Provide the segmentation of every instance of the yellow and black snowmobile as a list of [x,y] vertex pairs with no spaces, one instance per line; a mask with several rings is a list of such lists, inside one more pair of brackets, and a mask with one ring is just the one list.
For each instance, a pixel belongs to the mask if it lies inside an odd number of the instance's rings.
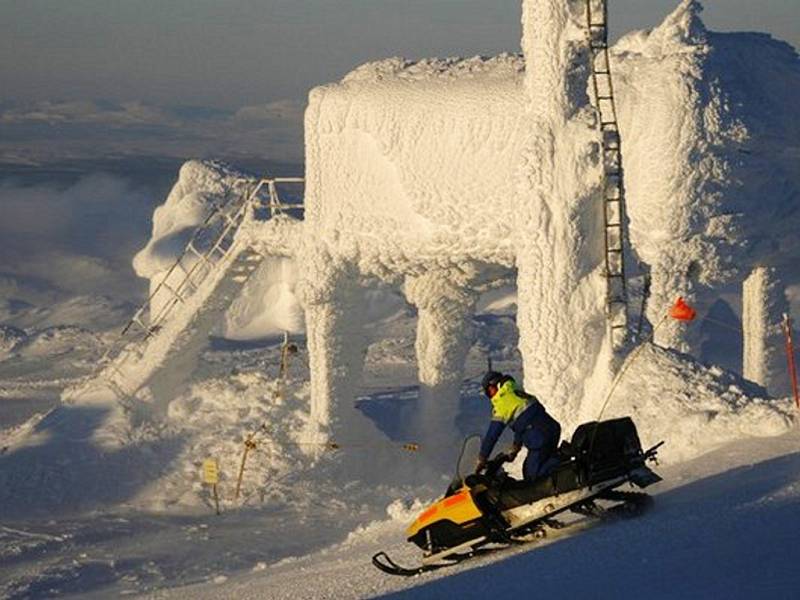
[[636,427],[629,417],[585,424],[577,428],[570,442],[563,442],[559,450],[560,463],[551,473],[532,482],[519,481],[508,476],[501,466],[509,459],[502,454],[489,461],[486,473],[460,476],[467,440],[462,449],[457,475],[444,497],[425,509],[407,529],[407,539],[423,550],[422,564],[414,568],[403,568],[382,551],[373,556],[373,564],[386,573],[397,575],[413,575],[451,565],[476,555],[545,536],[547,528],[560,528],[565,525],[555,517],[568,512],[588,517],[631,516],[640,514],[650,503],[650,497],[644,493],[617,490],[626,483],[644,488],[662,479],[646,465],[648,461],[654,461],[662,442],[646,451],[642,450]]

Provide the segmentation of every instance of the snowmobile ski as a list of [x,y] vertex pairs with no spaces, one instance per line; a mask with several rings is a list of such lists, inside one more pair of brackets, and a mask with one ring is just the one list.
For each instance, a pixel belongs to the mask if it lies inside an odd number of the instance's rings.
[[472,558],[505,549],[507,546],[492,548],[476,548],[460,553],[448,553],[447,560],[443,559],[438,562],[424,562],[420,566],[411,568],[403,567],[399,565],[389,557],[387,553],[383,551],[376,553],[372,558],[372,563],[380,570],[388,574],[393,575],[409,577],[453,566]]

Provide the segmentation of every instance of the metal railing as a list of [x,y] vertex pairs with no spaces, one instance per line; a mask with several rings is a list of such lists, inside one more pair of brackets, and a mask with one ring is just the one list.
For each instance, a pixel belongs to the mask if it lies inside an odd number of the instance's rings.
[[[133,361],[141,361],[150,348],[149,342],[154,338],[163,336],[171,317],[181,312],[178,307],[190,313],[182,315],[187,324],[207,299],[237,255],[245,249],[238,242],[239,234],[249,215],[252,220],[261,221],[283,214],[303,210],[302,204],[283,204],[278,189],[282,184],[303,184],[304,178],[265,178],[258,180],[239,180],[233,185],[244,188],[237,201],[216,207],[196,229],[181,253],[146,300],[137,310],[122,330],[117,340],[108,347],[91,379],[102,379],[120,399],[134,394],[138,386],[126,386],[126,371]],[[162,352],[166,353],[164,346],[170,346],[183,328],[179,327],[166,333],[166,339],[159,340]],[[158,365],[152,364],[150,373]],[[148,376],[140,373],[138,379]],[[255,212],[263,213],[256,218]]]

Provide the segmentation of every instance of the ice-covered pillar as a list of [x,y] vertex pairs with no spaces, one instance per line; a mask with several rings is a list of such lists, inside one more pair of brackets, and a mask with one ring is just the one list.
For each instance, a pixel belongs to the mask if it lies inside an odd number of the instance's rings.
[[607,369],[610,356],[605,346],[605,282],[602,276],[602,202],[599,191],[602,174],[598,160],[599,140],[587,94],[588,72],[584,2],[575,0],[526,0],[523,7],[523,47],[526,63],[525,83],[529,102],[530,137],[526,145],[519,195],[523,200],[519,213],[521,234],[517,253],[520,345],[525,371],[525,387],[541,398],[567,428],[577,420],[586,385],[598,368]]
[[787,374],[783,332],[781,327],[782,315],[790,311],[784,288],[775,268],[761,266],[755,268],[744,282],[743,287],[742,321],[743,327],[743,373],[744,377],[765,387],[770,395],[780,397],[790,394],[790,382]]
[[366,350],[366,335],[364,329],[365,300],[356,269],[320,250],[311,256],[305,255],[301,263],[303,271],[301,281],[297,283],[298,296],[305,309],[307,341],[309,360],[311,393],[310,410],[310,423],[312,432],[328,432],[333,425],[334,403],[347,408],[353,405],[354,395],[360,384]]
[[466,286],[460,286],[454,282],[447,272],[431,271],[420,276],[408,277],[405,283],[405,293],[408,301],[417,307],[418,315],[416,349],[420,386],[420,420],[424,430],[454,431],[454,418],[457,413],[457,404],[464,375],[464,363],[475,336],[471,319],[478,296]]

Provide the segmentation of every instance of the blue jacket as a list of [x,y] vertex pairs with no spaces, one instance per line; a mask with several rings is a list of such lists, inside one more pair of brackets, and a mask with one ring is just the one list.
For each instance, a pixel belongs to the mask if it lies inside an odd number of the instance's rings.
[[517,389],[513,379],[509,379],[499,388],[497,393],[492,398],[493,411],[492,420],[481,444],[480,455],[481,459],[488,459],[499,438],[506,426],[510,426],[514,434],[514,445],[523,445],[523,435],[527,430],[537,427],[551,429],[557,423],[546,411],[536,397]]

